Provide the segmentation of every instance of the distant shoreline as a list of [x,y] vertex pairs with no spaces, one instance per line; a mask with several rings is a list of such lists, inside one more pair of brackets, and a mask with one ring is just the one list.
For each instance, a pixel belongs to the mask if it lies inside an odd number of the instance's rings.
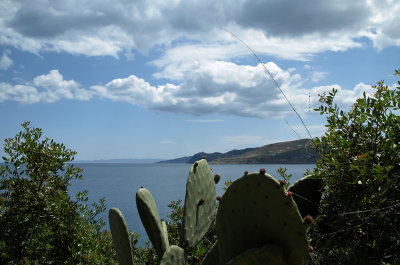
[[209,164],[219,164],[223,165],[236,164],[315,164],[318,156],[317,153],[310,149],[310,139],[302,139],[275,143],[253,148],[248,148],[237,150],[236,149],[225,153],[216,152],[210,153],[201,152],[193,155],[157,162],[158,163],[192,163],[206,157]]
[[112,163],[131,164],[153,164],[162,161],[166,160],[164,159],[106,159],[102,160],[76,160],[71,163],[91,163],[93,164],[97,163],[101,163],[105,164],[108,163],[112,164]]
[[186,156],[173,159],[162,159],[158,158],[150,159],[136,159],[132,158],[124,159],[108,159],[86,160],[77,160],[72,162],[78,164],[88,163],[93,164],[97,163],[106,164],[191,164],[205,157],[206,157],[209,164],[222,165],[255,164],[315,164],[318,156],[315,152],[310,149],[310,139],[301,139],[292,141],[280,142],[266,145],[259,147],[248,148],[237,150],[236,149],[225,153],[216,152],[210,153],[200,152],[190,156]]

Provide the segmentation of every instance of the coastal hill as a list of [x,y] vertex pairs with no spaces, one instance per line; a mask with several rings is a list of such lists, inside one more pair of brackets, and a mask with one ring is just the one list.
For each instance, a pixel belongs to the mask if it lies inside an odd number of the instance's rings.
[[211,164],[312,164],[316,163],[317,154],[310,149],[311,139],[301,139],[297,140],[276,143],[254,148],[249,148],[237,150],[233,150],[225,153],[216,152],[212,153],[207,153],[201,152],[194,155],[168,160],[161,161],[157,163],[192,163],[200,159],[204,156],[207,156],[207,161]]

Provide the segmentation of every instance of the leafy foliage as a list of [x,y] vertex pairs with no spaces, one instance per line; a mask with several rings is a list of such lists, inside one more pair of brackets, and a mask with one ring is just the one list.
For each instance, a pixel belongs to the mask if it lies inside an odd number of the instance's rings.
[[[176,201],[171,201],[168,206],[171,210],[169,215],[167,216],[168,220],[166,221],[168,232],[169,245],[178,245],[180,237],[180,231],[182,223],[183,217],[183,209],[182,200],[178,200]],[[188,251],[188,264],[199,264],[203,259],[207,253],[208,249],[213,245],[216,240],[216,231],[215,220],[211,225],[208,231],[202,240],[193,248]],[[154,249],[150,243],[146,242],[144,247],[137,246],[138,240],[140,235],[132,231],[131,235],[131,239],[133,247],[133,258],[135,264],[158,264],[159,261],[156,254]]]
[[146,242],[144,247],[137,246],[138,240],[141,236],[139,234],[135,232],[131,232],[130,237],[131,237],[131,241],[133,248],[132,247],[133,253],[133,260],[134,264],[156,264],[160,261],[159,260],[154,249],[149,242]]
[[292,176],[292,174],[288,174],[287,172],[287,168],[279,167],[281,168],[276,169],[276,171],[282,179],[283,180],[285,184],[284,183],[286,190],[290,185],[290,180]]
[[400,260],[400,196],[399,192],[400,186],[400,119],[399,115],[400,101],[400,87],[391,89],[381,81],[376,84],[374,95],[368,96],[364,93],[362,98],[358,99],[348,112],[341,110],[333,101],[338,90],[333,89],[331,93],[321,95],[320,100],[322,104],[317,110],[322,115],[327,115],[327,130],[324,136],[314,139],[314,147],[320,156],[313,174],[323,178],[325,188],[319,216],[310,231],[311,243],[316,249],[313,261],[318,264],[397,264]]
[[72,161],[76,152],[72,151],[48,138],[42,138],[42,129],[29,127],[29,121],[22,124],[23,130],[13,138],[5,139],[4,151],[8,156],[3,158],[5,165],[0,165],[0,254],[2,264],[11,264],[15,263],[32,264],[105,264],[112,263],[117,258],[112,246],[111,234],[101,231],[104,224],[103,219],[97,219],[97,215],[105,210],[104,198],[90,207],[85,204],[88,200],[86,191],[78,193],[75,201],[71,199],[68,193],[68,188],[72,179],[82,179],[82,169],[67,163]]
[[[169,220],[167,222],[168,234],[170,245],[178,245],[179,241],[180,233],[180,228],[182,223],[183,215],[183,209],[182,200],[173,201],[167,206],[171,209],[171,213],[167,216]],[[216,241],[216,231],[215,218],[214,221],[209,228],[206,234],[200,242],[193,248],[188,251],[188,264],[198,264],[202,261],[208,250]]]

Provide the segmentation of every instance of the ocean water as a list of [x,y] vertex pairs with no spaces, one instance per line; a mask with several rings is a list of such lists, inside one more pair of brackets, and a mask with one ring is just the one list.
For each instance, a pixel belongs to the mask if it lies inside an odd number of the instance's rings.
[[[69,190],[72,197],[78,192],[84,190],[88,190],[89,203],[96,201],[105,196],[107,209],[100,217],[104,218],[107,224],[105,228],[109,230],[108,223],[108,210],[113,207],[120,209],[124,216],[129,229],[140,234],[139,245],[143,246],[148,239],[136,208],[135,195],[136,191],[141,187],[149,189],[154,198],[161,218],[166,219],[170,211],[167,206],[172,200],[176,201],[180,199],[184,202],[187,177],[192,164],[130,164],[118,163],[114,164],[106,163],[102,164],[96,163],[84,163],[76,165],[83,169],[83,180],[74,180]],[[217,195],[223,195],[224,182],[228,180],[234,180],[242,176],[244,171],[252,172],[257,171],[261,168],[265,168],[267,173],[279,179],[276,169],[282,166],[288,169],[287,173],[293,175],[291,181],[292,183],[303,176],[307,168],[311,170],[316,166],[313,164],[289,165],[274,164],[260,165],[249,165],[210,165],[215,175],[217,173],[221,175],[221,181],[216,185]]]

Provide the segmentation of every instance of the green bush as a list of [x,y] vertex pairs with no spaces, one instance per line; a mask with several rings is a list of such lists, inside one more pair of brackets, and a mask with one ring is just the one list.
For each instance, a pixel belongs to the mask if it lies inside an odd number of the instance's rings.
[[[400,119],[399,115],[400,101],[400,87],[391,89],[381,81],[374,86],[375,90],[373,96],[368,96],[364,93],[347,112],[343,111],[333,102],[337,91],[334,89],[328,94],[321,95],[320,101],[323,105],[316,109],[322,115],[327,115],[327,130],[324,136],[314,139],[314,147],[320,156],[313,173],[315,176],[322,177],[325,187],[319,215],[310,231],[311,244],[316,248],[311,263],[320,264],[399,264],[400,260],[400,148]],[[397,70],[396,75],[400,74]]]
[[[176,201],[172,201],[167,205],[170,209],[170,214],[167,215],[167,220],[165,220],[167,225],[169,244],[172,245],[178,245],[180,237],[180,230],[183,218],[183,207],[181,199]],[[211,225],[208,231],[202,240],[193,248],[188,250],[188,264],[200,264],[210,248],[216,241],[216,231],[215,220]],[[131,240],[133,248],[133,258],[134,264],[158,264],[159,260],[152,245],[148,242],[146,242],[144,247],[137,246],[138,240],[140,235],[134,232],[131,232]]]
[[107,232],[102,232],[104,220],[96,218],[98,214],[105,210],[104,199],[103,199],[89,207],[84,203],[88,200],[86,191],[78,193],[76,200],[72,200],[67,192],[71,180],[82,178],[82,169],[67,163],[72,161],[76,152],[72,151],[48,138],[42,138],[42,130],[30,127],[28,121],[22,124],[23,130],[13,138],[5,139],[4,150],[7,156],[3,158],[5,165],[0,165],[0,250],[1,264],[109,264],[116,260],[116,255],[112,245],[111,235]]
[[[183,217],[183,209],[182,200],[176,201],[171,201],[168,206],[171,210],[171,213],[167,216],[168,218],[167,222],[168,236],[170,245],[178,245],[180,236],[180,228],[182,223]],[[200,264],[207,252],[216,241],[216,232],[215,215],[214,220],[210,226],[207,232],[201,241],[194,247],[188,251],[188,264]]]

